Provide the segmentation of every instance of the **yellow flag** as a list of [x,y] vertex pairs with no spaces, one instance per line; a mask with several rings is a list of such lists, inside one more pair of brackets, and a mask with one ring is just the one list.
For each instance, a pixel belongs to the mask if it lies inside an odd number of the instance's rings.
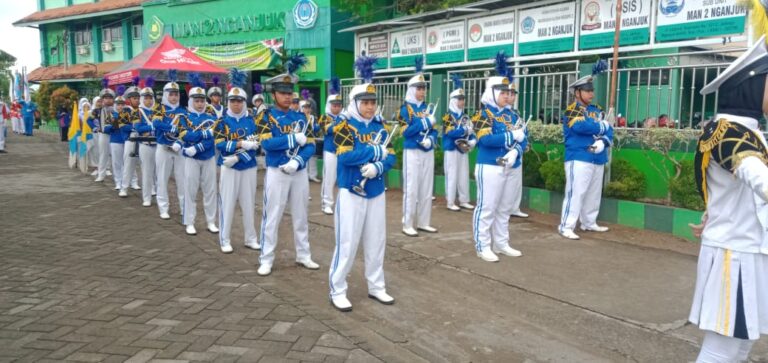
[[92,131],[90,127],[87,122],[88,115],[83,115],[84,119],[82,121],[82,131],[81,135],[83,144],[87,141],[87,137],[92,134]]
[[76,100],[74,103],[71,120],[70,125],[68,132],[68,140],[72,140],[77,134],[79,130],[80,132],[78,105]]

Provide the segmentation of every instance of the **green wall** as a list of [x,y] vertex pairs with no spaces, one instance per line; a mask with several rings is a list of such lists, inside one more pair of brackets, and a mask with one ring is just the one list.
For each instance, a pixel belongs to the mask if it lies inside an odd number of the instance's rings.
[[44,9],[50,9],[62,7],[67,6],[67,0],[44,0],[43,3]]

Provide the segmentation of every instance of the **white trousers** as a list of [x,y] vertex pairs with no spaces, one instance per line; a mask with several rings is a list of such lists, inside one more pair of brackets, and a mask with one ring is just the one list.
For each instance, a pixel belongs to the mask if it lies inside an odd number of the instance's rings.
[[142,175],[141,179],[142,183],[142,200],[146,203],[151,203],[152,197],[152,192],[155,187],[156,178],[155,174],[156,170],[155,168],[156,150],[157,146],[151,146],[143,144],[140,144],[139,149],[139,156],[141,163],[141,171]]
[[184,157],[185,178],[185,186],[183,218],[184,225],[194,225],[197,210],[196,203],[197,192],[200,187],[202,187],[204,211],[207,223],[211,223],[215,222],[216,216],[217,201],[216,188],[216,160],[212,157],[207,160],[198,160],[188,157]]
[[421,150],[409,149],[405,149],[403,156],[403,162],[405,165],[404,177],[403,208],[403,228],[424,227],[430,225],[434,177],[434,151],[425,152]]
[[334,251],[329,270],[330,297],[345,295],[348,287],[346,279],[353,265],[357,250],[362,240],[364,253],[365,275],[368,285],[368,293],[377,293],[385,290],[385,280],[383,266],[386,243],[386,198],[384,193],[370,199],[355,195],[347,189],[340,189],[334,217],[334,222],[336,238]]
[[590,227],[595,226],[600,207],[603,178],[604,166],[580,161],[569,161],[565,163],[566,185],[561,217],[561,222],[559,226],[559,231],[575,229],[578,220],[583,227]]
[[179,205],[181,210],[183,210],[184,182],[184,171],[182,163],[182,156],[178,153],[171,150],[159,144],[156,148],[156,161],[157,189],[157,193],[156,198],[160,214],[168,213],[169,207],[169,203],[168,186],[171,173],[173,171]]
[[13,133],[14,132],[17,133],[23,133],[23,126],[22,122],[20,118],[13,117],[12,119],[11,117]]
[[219,223],[220,227],[219,242],[221,246],[230,245],[230,237],[235,207],[236,202],[240,204],[240,208],[243,220],[244,238],[245,242],[255,244],[258,242],[256,231],[254,225],[254,216],[255,192],[257,181],[257,168],[254,167],[243,170],[236,170],[222,165],[220,169],[219,198]]
[[5,146],[6,125],[6,120],[2,119],[1,121],[0,119],[0,150],[4,150]]
[[469,194],[469,160],[467,154],[456,151],[444,151],[445,194],[447,205],[455,205],[457,193],[459,203],[469,203],[470,199]]
[[696,363],[725,363],[746,362],[752,347],[757,340],[745,340],[721,335],[711,331],[707,331],[705,335],[700,353],[697,358]]
[[337,158],[335,153],[324,151],[323,156],[323,176],[321,190],[322,208],[328,207],[333,208],[334,204],[334,189],[336,185],[337,173]]
[[511,192],[513,187],[513,179],[511,175],[511,169],[496,165],[477,164],[475,168],[475,176],[477,184],[477,205],[473,214],[473,233],[476,251],[480,252],[488,249],[492,245],[497,249],[502,249],[509,246],[509,217],[512,211],[513,197]]
[[126,141],[124,145],[123,161],[122,180],[122,189],[126,189],[131,186],[138,186],[138,177],[136,169],[137,165],[139,162],[139,156],[135,157],[131,157],[130,154],[134,151],[134,147],[135,142],[130,142]]
[[516,168],[509,168],[512,188],[509,192],[512,194],[511,210],[511,214],[520,212],[520,207],[522,199],[523,183],[523,169],[522,164]]
[[317,157],[313,155],[313,157],[312,155],[307,163],[307,165],[306,169],[307,169],[308,178],[317,178],[318,174],[317,161]]
[[122,183],[123,179],[122,174],[123,176],[124,150],[124,144],[116,143],[110,143],[109,145],[112,164],[113,175],[113,179],[115,183],[115,187],[118,189],[123,189],[124,187]]
[[274,252],[278,242],[278,230],[286,205],[290,206],[294,236],[294,242],[296,249],[296,260],[299,261],[311,258],[310,245],[308,239],[308,211],[309,183],[306,169],[302,169],[291,175],[287,175],[275,167],[268,167],[264,182],[263,208],[260,235],[261,245],[260,264],[272,266],[275,258]]
[[[104,178],[106,176],[106,172],[109,167],[109,162],[111,151],[110,141],[110,137],[108,134],[98,133],[94,135],[94,139],[96,144],[95,153],[96,151],[98,174],[96,175],[100,178]],[[116,173],[118,171],[112,170]],[[118,154],[122,156],[122,153]]]

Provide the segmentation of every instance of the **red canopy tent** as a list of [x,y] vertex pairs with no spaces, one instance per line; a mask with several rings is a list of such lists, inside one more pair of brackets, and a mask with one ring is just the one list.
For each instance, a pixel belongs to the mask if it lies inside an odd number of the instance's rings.
[[110,86],[119,84],[130,83],[133,77],[138,76],[145,78],[151,75],[156,81],[168,81],[167,71],[171,69],[177,70],[179,80],[184,80],[187,73],[196,72],[201,74],[201,79],[208,81],[215,74],[223,74],[228,72],[203,60],[179,43],[169,35],[165,35],[161,40],[154,45],[146,49],[140,54],[105,76],[108,80]]

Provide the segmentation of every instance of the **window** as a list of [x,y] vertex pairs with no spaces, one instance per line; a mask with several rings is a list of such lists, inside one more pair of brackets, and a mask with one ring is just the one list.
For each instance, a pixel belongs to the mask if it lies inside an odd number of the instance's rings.
[[132,39],[137,40],[142,39],[142,24],[136,24],[132,25]]
[[102,41],[105,42],[113,42],[122,40],[122,28],[119,26],[115,27],[105,28],[102,29]]
[[[656,70],[648,70],[630,71],[630,78],[629,80],[630,86],[649,86],[668,85],[669,81],[670,74],[669,69],[658,69]],[[650,76],[650,82],[648,81]]]
[[90,29],[85,28],[87,29],[78,29],[74,31],[74,35],[75,43],[76,46],[85,45],[90,45],[92,41],[91,42],[91,37],[92,35]]

